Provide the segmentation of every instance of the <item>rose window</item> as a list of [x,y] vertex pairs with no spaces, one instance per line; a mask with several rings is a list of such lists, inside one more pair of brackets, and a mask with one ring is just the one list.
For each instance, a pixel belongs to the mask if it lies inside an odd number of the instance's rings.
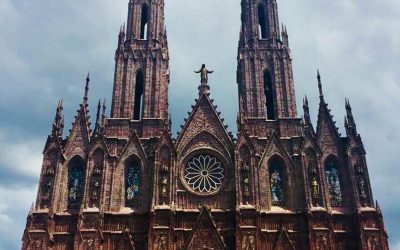
[[223,183],[224,175],[224,168],[221,162],[218,161],[215,157],[208,155],[201,155],[191,159],[186,165],[184,175],[185,180],[187,184],[193,191],[198,192],[204,194],[212,193],[218,190]]

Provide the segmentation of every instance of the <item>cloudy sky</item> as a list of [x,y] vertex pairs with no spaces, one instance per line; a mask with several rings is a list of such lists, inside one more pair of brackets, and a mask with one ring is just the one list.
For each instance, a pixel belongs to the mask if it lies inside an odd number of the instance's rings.
[[[99,98],[111,97],[114,64],[113,59],[119,27],[126,19],[128,0],[0,0],[0,231],[0,250],[10,250],[19,249],[27,213],[35,197],[41,163],[41,153],[47,136],[50,132],[57,100],[64,97],[67,132],[82,98],[84,78],[90,69],[92,80],[89,98],[92,114]],[[344,102],[345,96],[350,99],[358,126],[368,153],[367,157],[375,199],[379,200],[384,213],[392,249],[400,249],[400,175],[395,157],[400,151],[400,77],[398,73],[400,62],[400,5],[398,0],[278,0],[281,21],[287,25],[292,50],[297,101],[300,108],[302,97],[307,94],[310,101],[312,115],[315,122],[318,104],[316,79],[316,68],[321,70],[326,98],[343,133]],[[166,4],[166,22],[169,38],[171,61],[170,109],[173,117],[174,133],[179,127],[196,96],[198,77],[192,73],[203,62],[216,71],[210,79],[212,87],[211,94],[234,132],[237,108],[237,87],[235,80],[237,40],[239,32],[240,0],[168,0]]]

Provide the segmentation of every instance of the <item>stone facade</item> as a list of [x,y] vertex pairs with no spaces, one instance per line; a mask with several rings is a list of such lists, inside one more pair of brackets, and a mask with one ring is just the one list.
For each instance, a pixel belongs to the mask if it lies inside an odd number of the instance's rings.
[[379,205],[373,201],[363,143],[357,131],[349,101],[345,104],[347,115],[345,120],[346,136],[341,137],[323,95],[321,78],[318,72],[320,103],[316,131],[310,120],[308,100],[304,99],[304,119],[297,118],[291,58],[287,30],[279,25],[276,0],[242,0],[242,24],[239,43],[237,77],[240,109],[237,121],[237,138],[232,137],[211,98],[207,82],[200,83],[198,96],[176,139],[171,137],[171,124],[168,113],[169,60],[167,37],[164,24],[164,0],[129,0],[127,27],[121,27],[115,58],[115,75],[110,118],[106,117],[106,104],[99,102],[94,129],[91,130],[87,100],[90,80],[88,75],[83,99],[68,137],[63,137],[63,104],[59,102],[52,128],[43,152],[44,156],[37,198],[29,213],[23,239],[22,249],[49,249],[58,250],[81,249],[145,249],[154,250],[175,249],[240,249],[244,250],[291,249],[388,249],[387,237]]

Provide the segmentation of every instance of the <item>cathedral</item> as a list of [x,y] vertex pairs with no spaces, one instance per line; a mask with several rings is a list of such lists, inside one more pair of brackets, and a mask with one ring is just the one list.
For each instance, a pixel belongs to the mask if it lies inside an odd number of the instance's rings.
[[308,99],[304,97],[302,119],[297,113],[291,54],[286,27],[279,24],[276,0],[241,0],[241,28],[238,46],[237,65],[238,111],[236,136],[230,133],[210,94],[208,75],[212,73],[204,64],[199,71],[198,95],[176,137],[171,134],[171,121],[168,110],[168,93],[170,78],[167,34],[164,22],[164,0],[129,0],[127,24],[120,29],[115,57],[115,70],[111,105],[108,110],[105,102],[99,102],[92,127],[88,107],[89,75],[87,78],[82,101],[68,135],[64,136],[63,101],[58,103],[51,133],[48,137],[43,152],[43,161],[36,201],[29,212],[22,242],[22,250],[115,250],[234,250],[292,250],[296,249],[337,250],[355,249],[388,250],[388,239],[379,205],[373,199],[363,143],[357,130],[350,103],[346,99],[345,136],[341,136],[325,99],[321,77],[318,72],[316,81],[319,91],[319,107],[317,124],[315,129],[310,119]]

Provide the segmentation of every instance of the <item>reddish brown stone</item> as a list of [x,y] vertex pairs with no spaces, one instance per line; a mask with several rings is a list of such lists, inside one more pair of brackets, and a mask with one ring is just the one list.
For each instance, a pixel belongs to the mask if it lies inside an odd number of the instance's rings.
[[[88,77],[84,98],[68,138],[63,138],[62,102],[58,105],[52,131],[46,143],[37,199],[28,216],[21,249],[149,249],[153,250],[178,249],[370,249],[389,249],[380,208],[373,200],[363,144],[357,132],[349,102],[346,101],[346,137],[340,137],[323,95],[321,79],[319,75],[320,103],[317,128],[315,132],[309,116],[308,99],[304,100],[304,119],[297,118],[290,50],[286,28],[279,29],[276,1],[242,0],[242,29],[240,35],[237,76],[240,105],[237,139],[232,137],[209,96],[209,87],[204,83],[199,89],[199,95],[176,140],[172,138],[168,110],[169,59],[166,33],[164,25],[164,0],[130,0],[127,27],[121,28],[115,59],[115,76],[110,118],[105,117],[105,104],[98,106],[95,128],[91,133],[87,106]],[[329,161],[336,165],[341,193],[334,200],[328,185],[326,167]],[[138,186],[126,185],[126,169],[129,164],[135,164],[139,178]],[[71,167],[81,163],[83,171],[79,178],[71,175]],[[271,179],[278,172],[272,172],[273,164],[279,165],[281,182],[272,183]],[[209,184],[187,180],[194,176],[213,182]],[[195,174],[196,168],[211,166]]]

